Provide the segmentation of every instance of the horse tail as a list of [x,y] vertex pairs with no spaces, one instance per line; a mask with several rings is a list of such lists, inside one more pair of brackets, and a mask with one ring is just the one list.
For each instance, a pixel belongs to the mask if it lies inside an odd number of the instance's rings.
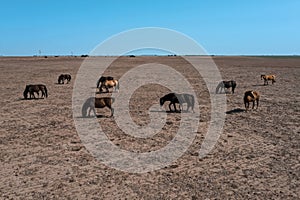
[[194,109],[195,99],[193,95],[191,95],[191,102],[192,110],[194,113]]
[[116,88],[119,92],[119,82],[120,81],[116,80]]
[[97,84],[97,87],[98,89],[101,81],[101,78],[99,78],[96,84]]
[[232,92],[233,94],[237,85],[236,81],[233,81],[232,79]]
[[48,97],[48,93],[47,88],[48,87],[44,86],[44,91],[46,99]]
[[115,102],[115,98],[111,97],[111,103],[113,104]]

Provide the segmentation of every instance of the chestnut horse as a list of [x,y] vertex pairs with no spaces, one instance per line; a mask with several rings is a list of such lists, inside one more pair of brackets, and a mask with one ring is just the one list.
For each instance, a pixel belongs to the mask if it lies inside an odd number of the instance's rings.
[[275,78],[277,76],[273,75],[261,75],[261,80],[265,79],[264,80],[264,85],[268,85],[268,81],[271,80],[272,81],[272,85],[275,81],[276,83]]
[[92,110],[94,114],[97,117],[95,108],[103,108],[108,107],[111,111],[111,117],[112,117],[114,113],[114,109],[112,107],[113,101],[114,103],[114,98],[110,97],[104,97],[100,98],[90,97],[85,102],[82,107],[82,116],[85,117],[89,117],[91,113]]
[[259,104],[259,100],[260,96],[259,92],[255,91],[253,91],[249,90],[251,91],[246,91],[244,95],[244,101],[246,112],[249,108],[249,106],[250,102],[254,102],[253,103],[252,109],[254,109],[255,105],[255,100],[256,102],[256,108],[258,108]]

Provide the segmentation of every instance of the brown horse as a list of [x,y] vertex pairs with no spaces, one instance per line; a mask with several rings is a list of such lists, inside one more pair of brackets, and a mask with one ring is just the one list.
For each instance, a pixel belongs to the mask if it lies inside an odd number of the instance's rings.
[[112,107],[113,101],[114,103],[114,98],[110,97],[105,97],[99,98],[89,97],[85,102],[82,107],[82,116],[85,117],[90,117],[91,111],[93,111],[94,115],[97,116],[95,108],[103,108],[108,107],[111,111],[111,117],[112,117],[114,113],[114,109]]
[[26,85],[25,89],[23,93],[24,99],[27,99],[28,97],[28,92],[30,95],[30,99],[35,97],[34,93],[36,93],[38,96],[39,98],[39,91],[43,92],[41,97],[46,97],[46,98],[48,97],[48,93],[47,88],[45,85],[41,84],[37,84],[35,85]]
[[256,91],[246,91],[244,95],[244,101],[246,112],[249,108],[249,106],[250,102],[254,102],[253,103],[252,109],[254,109],[255,105],[255,100],[257,105],[256,109],[257,107],[258,109],[259,103],[260,94]]
[[102,82],[99,88],[99,91],[102,92],[103,90],[102,88],[104,87],[106,90],[106,92],[109,92],[109,88],[114,88],[114,91],[118,91],[119,89],[119,81],[115,79],[111,80],[106,80]]
[[264,85],[268,85],[268,81],[271,80],[272,81],[272,85],[275,81],[276,83],[275,78],[277,76],[273,75],[261,75],[261,80],[265,79],[264,80]]
[[69,74],[61,74],[58,78],[58,84],[64,84],[64,81],[67,80],[67,85],[69,83],[71,79],[71,75]]
[[172,103],[173,105],[176,113],[177,111],[175,103],[178,103],[179,105],[179,111],[181,111],[182,105],[183,103],[187,103],[187,110],[185,111],[188,111],[191,106],[193,113],[194,111],[194,102],[195,104],[194,96],[190,94],[182,94],[174,93],[170,93],[160,98],[160,106],[162,106],[166,101],[170,101],[169,108],[170,111],[172,111],[171,107]]

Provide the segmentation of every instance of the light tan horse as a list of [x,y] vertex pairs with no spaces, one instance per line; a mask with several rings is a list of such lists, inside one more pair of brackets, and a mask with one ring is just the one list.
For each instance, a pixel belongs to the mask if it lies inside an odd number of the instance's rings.
[[244,101],[246,112],[249,108],[249,106],[250,102],[254,102],[253,103],[252,109],[254,109],[255,105],[255,100],[257,105],[256,109],[257,107],[258,109],[259,104],[259,100],[260,96],[259,92],[255,91],[253,91],[249,90],[251,91],[246,91],[244,95]]
[[261,80],[265,79],[264,80],[264,85],[268,85],[268,81],[271,80],[272,81],[272,85],[275,81],[276,83],[275,78],[277,76],[273,75],[261,75]]
[[115,79],[111,80],[106,80],[102,82],[99,88],[100,93],[101,92],[103,91],[102,87],[104,87],[106,90],[106,92],[109,92],[109,88],[114,88],[114,91],[119,91],[119,81]]

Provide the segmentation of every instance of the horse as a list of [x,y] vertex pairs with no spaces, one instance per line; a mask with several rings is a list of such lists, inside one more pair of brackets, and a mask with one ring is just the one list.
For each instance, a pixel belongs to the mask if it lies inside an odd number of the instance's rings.
[[223,88],[226,93],[225,88],[228,89],[231,87],[232,89],[232,94],[234,94],[234,91],[236,87],[237,86],[236,81],[232,80],[228,81],[221,81],[218,85],[216,89],[216,94],[220,93],[222,90]]
[[61,74],[58,78],[58,84],[64,84],[64,81],[67,80],[67,85],[69,83],[71,79],[71,75],[69,74]]
[[244,95],[244,101],[246,112],[249,108],[249,106],[250,102],[254,102],[253,103],[252,109],[254,109],[255,103],[256,100],[256,104],[257,108],[256,106],[257,109],[259,105],[259,100],[260,96],[259,92],[255,91],[253,91],[249,90],[251,91],[246,91]]
[[191,106],[193,113],[194,111],[194,105],[195,103],[194,96],[190,94],[186,94],[170,93],[160,98],[160,106],[164,106],[163,105],[166,101],[170,101],[169,108],[170,111],[172,111],[171,107],[172,103],[173,105],[176,113],[177,111],[175,103],[178,103],[179,105],[179,110],[181,113],[181,108],[183,103],[187,103],[187,107],[186,111],[188,111]]
[[98,89],[100,85],[101,87],[100,83],[101,85],[104,81],[109,80],[114,80],[114,78],[110,76],[102,76],[98,79],[97,83],[97,87]]
[[[112,117],[114,113],[114,109],[112,107],[113,101],[114,103],[114,98],[110,97],[104,97],[100,98],[90,97],[85,102],[82,107],[82,116],[85,117],[90,116],[91,111],[93,111],[93,112],[96,117],[96,112],[95,108],[103,108],[108,107],[111,111],[111,116],[109,117]],[[89,112],[88,110],[89,108]]]
[[114,88],[114,91],[118,91],[119,89],[119,81],[115,79],[111,80],[106,80],[102,82],[101,83],[100,88],[99,86],[99,91],[101,92],[103,91],[102,87],[104,87],[106,90],[106,92],[109,92],[109,88]]
[[26,85],[25,89],[23,93],[24,99],[27,99],[28,97],[28,92],[30,95],[30,99],[35,97],[34,93],[38,93],[37,94],[39,98],[39,91],[43,92],[42,93],[42,97],[46,97],[46,98],[48,97],[48,93],[47,88],[45,85],[41,84],[36,84],[38,85]]
[[268,85],[268,81],[271,80],[272,81],[272,85],[275,81],[276,83],[275,78],[277,76],[273,75],[261,75],[261,80],[265,79],[264,80],[264,85]]

